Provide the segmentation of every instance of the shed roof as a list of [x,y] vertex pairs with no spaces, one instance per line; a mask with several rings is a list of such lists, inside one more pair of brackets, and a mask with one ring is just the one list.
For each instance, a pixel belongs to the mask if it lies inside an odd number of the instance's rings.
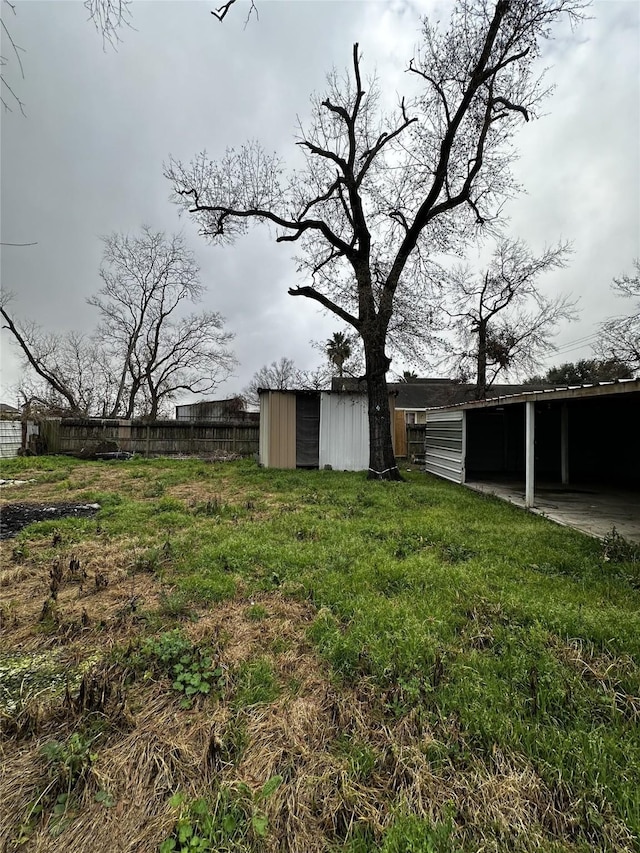
[[[483,400],[463,401],[449,405],[430,406],[429,410],[438,409],[452,409],[456,408],[467,409],[494,407],[498,405],[509,405],[525,402],[554,401],[602,397],[636,392],[640,392],[640,379],[619,379],[611,381],[560,387],[537,389],[526,386],[528,390],[519,392],[494,396]],[[493,390],[497,390],[498,386],[494,386]]]

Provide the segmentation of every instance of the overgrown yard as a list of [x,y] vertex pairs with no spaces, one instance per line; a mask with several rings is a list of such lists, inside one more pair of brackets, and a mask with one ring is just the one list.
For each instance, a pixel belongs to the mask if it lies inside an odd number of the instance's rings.
[[371,483],[360,474],[261,470],[255,464],[168,460],[98,463],[56,458],[3,460],[0,476],[34,481],[2,488],[2,503],[71,502],[102,505],[95,517],[36,522],[3,544],[0,586],[2,705],[0,835],[6,851],[348,851],[352,853],[418,851],[640,851],[640,565],[617,541],[611,547],[500,502],[414,472],[402,483]]

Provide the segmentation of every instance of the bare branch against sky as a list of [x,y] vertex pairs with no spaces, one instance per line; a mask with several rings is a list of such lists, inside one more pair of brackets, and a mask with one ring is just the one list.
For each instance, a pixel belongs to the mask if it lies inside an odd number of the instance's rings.
[[[92,309],[84,300],[100,287],[101,234],[138,230],[141,221],[169,234],[183,228],[209,291],[203,307],[220,312],[236,335],[234,348],[241,364],[219,393],[228,397],[241,390],[259,367],[288,355],[303,370],[314,368],[320,358],[308,341],[329,338],[336,326],[318,307],[287,297],[287,290],[307,283],[290,258],[291,245],[272,245],[268,234],[256,231],[241,239],[235,249],[213,248],[198,240],[194,226],[170,204],[162,166],[170,155],[183,160],[206,146],[212,158],[258,134],[266,150],[288,155],[297,124],[310,116],[309,93],[325,90],[326,73],[344,67],[354,42],[359,42],[365,66],[383,79],[382,106],[390,110],[415,91],[405,69],[419,35],[420,21],[413,5],[365,2],[334,4],[323,2],[259,3],[260,19],[244,26],[250,3],[239,3],[220,25],[211,14],[217,3],[133,3],[133,28],[121,28],[117,50],[104,49],[82,3],[32,1],[2,10],[23,63],[24,80],[16,69],[26,119],[17,107],[3,116],[1,130],[1,243],[38,243],[1,246],[1,286],[15,292],[14,312],[58,333],[92,325]],[[536,253],[560,239],[571,240],[575,251],[569,268],[550,273],[540,285],[550,298],[561,290],[580,297],[581,321],[560,330],[550,362],[589,357],[601,321],[627,305],[612,303],[610,283],[640,255],[640,123],[639,5],[629,1],[594,2],[590,18],[575,33],[567,26],[541,56],[539,67],[553,66],[548,79],[557,85],[542,121],[530,120],[517,138],[521,157],[514,174],[528,193],[508,203],[509,235],[523,237]],[[2,400],[11,403],[9,388],[19,380],[19,357],[2,331]],[[421,3],[421,12],[437,9],[447,18],[448,0]],[[11,45],[3,35],[1,56],[11,56]],[[294,152],[285,166],[298,166],[300,153]],[[395,360],[391,370],[401,372],[404,364]]]

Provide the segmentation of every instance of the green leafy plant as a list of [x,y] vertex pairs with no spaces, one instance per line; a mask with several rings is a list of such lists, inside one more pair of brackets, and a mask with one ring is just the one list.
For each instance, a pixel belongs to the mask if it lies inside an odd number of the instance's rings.
[[54,780],[56,789],[70,794],[72,790],[81,779],[85,777],[88,770],[97,757],[96,753],[92,751],[92,746],[96,739],[95,735],[89,736],[79,732],[75,732],[65,741],[52,740],[44,744],[41,749],[41,755],[47,760],[49,776]]
[[155,670],[172,678],[172,688],[183,695],[180,707],[187,708],[192,706],[193,699],[199,695],[208,695],[214,686],[220,689],[224,686],[224,675],[221,666],[214,667],[211,655],[203,649],[194,645],[176,629],[156,637],[147,639],[142,645],[140,651],[142,665],[151,665]]
[[222,786],[213,800],[200,798],[188,803],[183,793],[176,793],[169,802],[171,806],[181,810],[171,835],[160,844],[160,853],[205,853],[209,851],[246,851],[251,843],[264,839],[268,834],[268,820],[263,810],[265,802],[278,788],[282,781],[282,776],[273,776],[259,790],[254,791],[247,785],[241,782],[233,786]]

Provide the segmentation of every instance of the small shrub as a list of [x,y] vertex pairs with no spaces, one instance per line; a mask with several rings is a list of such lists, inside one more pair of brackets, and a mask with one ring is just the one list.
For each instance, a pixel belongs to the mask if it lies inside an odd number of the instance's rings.
[[614,525],[611,531],[604,536],[602,542],[602,558],[605,562],[616,563],[640,563],[640,544],[634,543],[624,538],[617,530]]

